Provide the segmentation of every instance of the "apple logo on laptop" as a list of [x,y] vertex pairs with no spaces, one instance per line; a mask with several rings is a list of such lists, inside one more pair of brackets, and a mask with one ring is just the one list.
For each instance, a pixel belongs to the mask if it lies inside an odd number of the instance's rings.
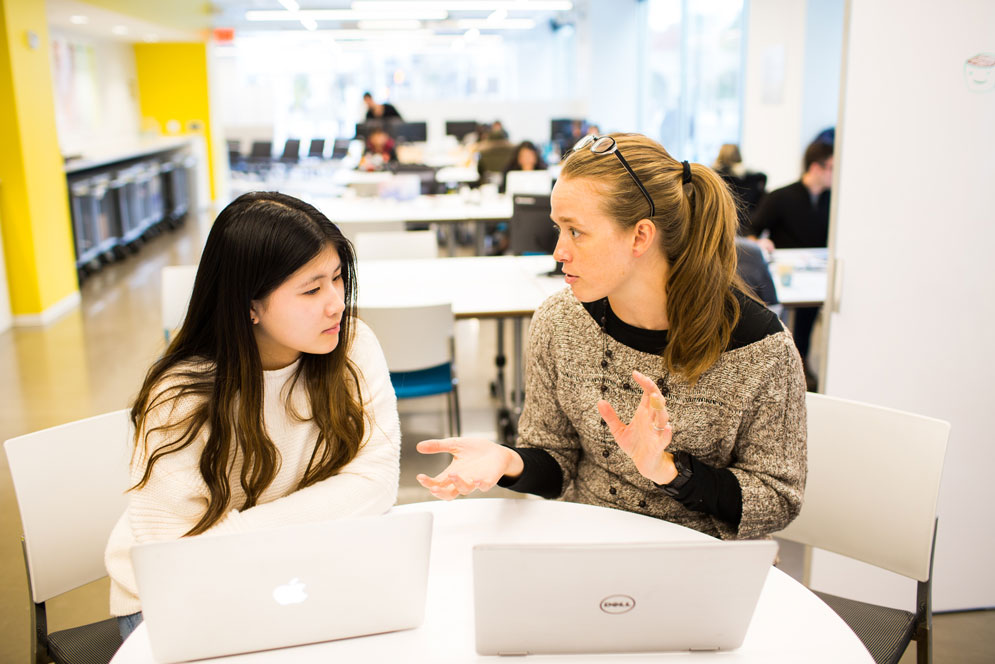
[[300,581],[299,578],[295,577],[285,584],[277,586],[273,591],[273,597],[276,602],[281,605],[299,604],[305,601],[309,597],[305,591],[305,584]]

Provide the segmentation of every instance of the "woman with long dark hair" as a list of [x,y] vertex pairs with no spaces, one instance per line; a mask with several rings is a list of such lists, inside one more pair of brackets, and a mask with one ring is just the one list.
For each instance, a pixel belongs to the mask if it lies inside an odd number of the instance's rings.
[[443,500],[499,485],[515,490],[656,516],[722,538],[757,538],[784,528],[800,511],[806,474],[805,386],[801,362],[790,335],[774,314],[753,298],[736,273],[736,209],[728,188],[710,168],[673,159],[657,142],[633,133],[584,137],[566,157],[552,196],[552,219],[560,233],[553,257],[562,264],[568,288],[548,298],[532,319],[524,406],[515,449],[472,437],[424,441],[417,446],[422,453],[448,452],[455,458],[446,470],[434,477],[418,476],[420,482]]
[[371,330],[356,317],[356,277],[354,251],[339,229],[314,207],[283,194],[256,192],[240,196],[223,210],[212,227],[199,265],[186,318],[162,357],[151,366],[131,410],[135,434],[128,508],[111,534],[105,558],[111,581],[111,614],[118,616],[123,637],[141,621],[140,604],[129,554],[133,544],[213,533],[236,532],[348,516],[384,513],[395,502],[399,475],[400,432],[395,398],[383,353]]

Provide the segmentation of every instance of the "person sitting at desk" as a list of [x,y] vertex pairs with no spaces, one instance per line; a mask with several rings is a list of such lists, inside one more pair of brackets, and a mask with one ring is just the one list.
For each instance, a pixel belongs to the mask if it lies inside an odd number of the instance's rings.
[[524,408],[515,449],[472,437],[422,441],[416,447],[421,453],[452,453],[450,466],[434,477],[416,476],[437,498],[448,499],[498,485],[543,496],[626,510],[665,519],[722,538],[758,538],[784,528],[800,511],[807,469],[805,391],[800,359],[789,334],[775,315],[750,296],[736,275],[736,211],[729,190],[709,167],[674,160],[656,141],[633,133],[583,138],[565,158],[561,175],[552,192],[552,218],[560,233],[554,254],[570,287],[548,298],[535,312],[530,329]]
[[512,171],[527,171],[544,170],[548,167],[540,155],[536,146],[530,141],[523,141],[515,147],[511,158],[506,165],[503,171],[503,176],[500,191],[504,193],[507,183],[507,174]]
[[257,192],[240,195],[221,212],[210,231],[194,283],[188,313],[177,335],[149,370],[131,412],[135,433],[128,506],[109,537],[105,559],[111,581],[110,608],[125,638],[141,621],[141,604],[129,553],[134,544],[386,512],[396,501],[399,474],[400,432],[396,401],[384,355],[372,331],[356,317],[356,266],[352,248],[339,229],[314,207],[284,194]]
[[[776,248],[818,248],[827,246],[833,165],[833,145],[817,138],[807,147],[804,157],[804,172],[799,181],[770,193],[761,203],[751,221],[750,239],[756,240],[768,254]],[[817,389],[817,380],[808,363],[808,354],[812,332],[821,307],[796,307],[794,321],[794,337],[805,366],[806,378],[810,391]],[[768,232],[770,237],[757,239],[763,232]]]
[[374,171],[385,170],[397,162],[397,155],[394,141],[383,127],[375,127],[370,130],[366,143],[365,150],[359,165],[359,170]]
[[750,219],[765,194],[767,174],[747,171],[743,165],[739,147],[734,144],[723,144],[713,165],[713,169],[718,173],[730,188],[736,200],[739,223],[738,232],[745,235],[750,233]]
[[390,103],[377,104],[374,100],[370,92],[365,92],[363,96],[363,101],[367,107],[366,118],[367,121],[374,120],[385,120],[394,119],[399,122],[402,121],[402,117],[396,108]]

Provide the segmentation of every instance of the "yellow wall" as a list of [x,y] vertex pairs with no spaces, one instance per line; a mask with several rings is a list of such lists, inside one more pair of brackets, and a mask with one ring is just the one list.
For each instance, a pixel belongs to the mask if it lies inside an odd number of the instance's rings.
[[[210,176],[211,198],[215,199],[215,158],[209,118],[209,103],[206,43],[136,43],[134,46],[139,95],[139,106],[144,129],[148,120],[153,120],[163,134],[169,133],[168,124],[175,119],[180,125],[180,133],[185,134],[202,132],[205,138]],[[202,128],[198,131],[190,129],[193,122]]]
[[[12,313],[16,316],[38,315],[78,291],[66,180],[57,138],[45,2],[41,0],[0,0],[0,215],[4,220],[2,232]],[[28,44],[28,31],[38,36],[37,48],[31,49]]]

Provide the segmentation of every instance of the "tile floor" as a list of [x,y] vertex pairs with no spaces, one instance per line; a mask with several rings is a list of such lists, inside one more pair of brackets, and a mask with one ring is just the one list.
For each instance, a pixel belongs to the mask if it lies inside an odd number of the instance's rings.
[[[0,441],[46,427],[125,407],[136,393],[146,368],[163,348],[159,306],[160,269],[165,265],[193,263],[197,261],[210,217],[191,218],[182,229],[153,239],[136,255],[108,267],[83,283],[81,307],[45,328],[19,328],[0,334]],[[30,603],[19,541],[20,523],[4,455],[0,455],[0,664],[28,661]],[[495,343],[495,324],[490,321],[462,321],[457,324],[457,349],[464,434],[493,438],[495,430],[495,405],[489,393]],[[444,433],[444,398],[439,397],[401,402],[403,438],[400,503],[431,499],[413,479],[417,472],[435,473],[445,466],[446,458],[419,456],[414,450],[415,442]],[[936,616],[935,625],[935,662],[971,663],[995,662],[995,610]],[[103,579],[49,602],[50,629],[58,629],[107,617],[107,580]],[[901,663],[915,662],[911,649]],[[518,496],[501,490],[488,495]],[[784,565],[789,571],[796,564],[789,559]]]

